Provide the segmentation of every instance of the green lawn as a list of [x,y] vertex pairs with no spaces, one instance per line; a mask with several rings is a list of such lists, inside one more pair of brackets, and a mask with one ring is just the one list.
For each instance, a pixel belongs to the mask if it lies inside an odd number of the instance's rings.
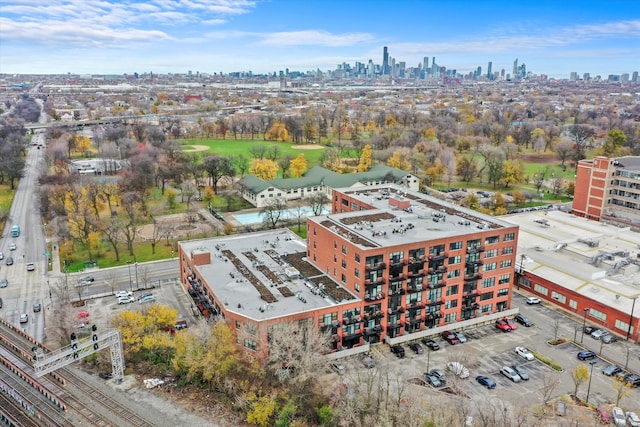
[[[280,156],[285,156],[287,155],[295,157],[302,153],[308,161],[309,168],[318,165],[320,156],[324,153],[326,147],[315,149],[295,149],[297,145],[290,142],[281,142],[254,140],[236,140],[232,139],[218,140],[184,140],[180,142],[187,153],[190,149],[189,145],[202,145],[210,147],[208,152],[203,153],[213,153],[223,155],[234,155],[236,156],[241,154],[250,159],[253,157],[248,152],[253,146],[260,145],[264,145],[268,147],[274,146],[278,146],[280,151]],[[303,144],[298,146],[304,147]]]

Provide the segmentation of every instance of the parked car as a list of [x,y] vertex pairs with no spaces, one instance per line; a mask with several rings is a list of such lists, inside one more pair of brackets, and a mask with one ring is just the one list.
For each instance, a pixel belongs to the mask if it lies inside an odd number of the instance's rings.
[[8,281],[7,279],[3,279],[1,280],[0,281],[0,288],[6,288],[8,285]]
[[535,297],[529,297],[526,299],[526,303],[530,305],[536,304],[540,304],[541,302],[541,300],[539,298]]
[[457,344],[459,341],[455,334],[453,332],[449,331],[445,331],[441,333],[442,338],[450,344],[453,345]]
[[627,377],[631,375],[631,374],[621,369],[619,371],[614,374],[614,378],[619,381],[624,381]]
[[632,374],[626,377],[625,376],[624,382],[629,385],[633,387],[640,387],[640,376]]
[[596,330],[596,328],[591,326],[584,326],[583,328],[583,332],[590,335],[592,332]]
[[626,419],[629,426],[634,427],[640,427],[640,417],[634,412],[630,411],[626,413]]
[[4,307],[3,306],[3,301],[1,297],[0,299],[0,308]]
[[127,297],[133,296],[133,293],[129,291],[119,291],[114,294],[116,298]]
[[502,366],[500,370],[501,374],[509,379],[514,382],[520,382],[521,379],[517,372],[511,368],[507,366]]
[[530,379],[530,378],[527,372],[523,367],[515,365],[510,367],[519,375],[521,379],[526,381]]
[[609,333],[607,330],[603,329],[599,329],[594,331],[590,334],[592,338],[598,340],[605,336],[609,334]]
[[344,366],[342,364],[338,363],[332,363],[331,366],[332,370],[340,375],[344,374],[345,370]]
[[579,353],[578,351],[577,357],[578,359],[583,361],[588,360],[595,359],[597,356],[595,352],[591,351],[580,351]]
[[13,243],[10,243],[9,247],[10,251],[14,251],[18,248],[17,247],[16,243],[12,242]]
[[140,304],[147,303],[151,303],[156,301],[155,297],[152,295],[148,295],[138,299],[138,301]]
[[442,369],[436,368],[429,371],[428,375],[431,375],[437,377],[439,381],[443,384],[446,384],[446,376],[445,372]]
[[391,352],[395,354],[397,358],[404,358],[405,356],[405,348],[400,345],[394,345],[392,346],[391,347]]
[[484,386],[488,389],[493,389],[497,386],[494,380],[486,376],[485,376],[480,375],[476,377],[476,381],[480,384]]
[[148,293],[145,293],[141,294],[138,298],[139,302],[142,298],[143,299],[147,297],[154,296],[152,295],[154,294],[146,292]]
[[525,347],[516,347],[515,350],[516,354],[517,354],[521,357],[529,361],[531,361],[535,359],[535,357],[532,352]]
[[437,376],[426,373],[424,373],[424,379],[426,383],[436,388],[441,387],[443,384]]
[[515,321],[521,324],[526,327],[528,327],[532,326],[532,322],[525,316],[522,314],[518,313],[514,318]]
[[4,259],[4,255],[3,252],[0,252],[0,260]]
[[432,351],[436,351],[440,349],[440,347],[438,343],[435,340],[431,339],[423,339],[422,342],[424,345]]
[[461,332],[454,332],[455,335],[459,342],[460,343],[466,343],[467,341],[467,339],[465,335]]
[[135,300],[133,297],[129,296],[122,296],[124,297],[119,297],[117,300],[119,305],[124,304],[128,304],[134,302]]
[[613,343],[618,341],[618,340],[617,336],[609,334],[607,334],[601,338],[603,343],[608,344]]
[[495,324],[496,328],[503,331],[504,332],[509,332],[512,330],[510,325],[506,318],[502,318],[504,319],[498,319]]
[[40,303],[35,303],[37,304],[33,304],[32,308],[34,313],[36,312],[40,312],[42,307]]
[[7,257],[5,263],[8,266],[13,265],[14,261],[12,257]]
[[424,351],[421,345],[417,343],[410,343],[409,346],[409,348],[415,352],[417,354],[423,354]]
[[625,427],[626,425],[625,415],[623,410],[621,408],[617,407],[613,407],[611,411],[612,416],[614,424],[617,427]]
[[96,279],[92,276],[85,276],[78,280],[78,286],[86,286],[94,282],[95,280]]
[[367,355],[361,359],[361,360],[363,364],[366,368],[371,369],[375,367],[375,362],[373,358],[371,356]]
[[20,320],[18,321],[22,324],[23,323],[27,323],[28,321],[28,314],[24,313],[20,315]]
[[26,264],[26,270],[29,271],[34,271],[35,269],[35,264],[31,262],[30,262]]
[[612,376],[619,372],[621,369],[621,368],[615,365],[611,364],[604,368],[602,371],[603,374],[608,376]]
[[596,410],[597,417],[601,424],[610,424],[611,422],[611,415],[609,411],[606,407],[598,407]]

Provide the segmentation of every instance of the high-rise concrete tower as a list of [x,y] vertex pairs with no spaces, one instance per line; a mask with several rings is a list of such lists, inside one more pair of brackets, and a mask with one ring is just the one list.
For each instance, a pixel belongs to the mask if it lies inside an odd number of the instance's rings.
[[490,61],[488,62],[487,71],[487,78],[491,80],[492,78],[492,62]]
[[384,75],[388,75],[389,73],[389,60],[388,47],[384,46],[386,47],[383,47],[383,55],[382,74]]
[[517,80],[518,72],[518,59],[516,58],[513,64],[512,78],[515,80],[516,78]]

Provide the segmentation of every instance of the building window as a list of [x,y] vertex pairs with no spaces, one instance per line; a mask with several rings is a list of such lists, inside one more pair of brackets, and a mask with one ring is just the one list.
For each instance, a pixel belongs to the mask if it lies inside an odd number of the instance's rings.
[[509,294],[509,288],[502,288],[504,289],[499,289],[497,293],[497,297],[500,297],[505,296]]
[[334,249],[337,249],[337,241],[334,240]]
[[510,282],[510,274],[502,274],[504,275],[500,275],[499,278],[498,284],[501,285],[506,284]]
[[491,299],[493,299],[494,295],[494,292],[490,291],[492,292],[488,292],[480,294],[480,301],[485,301]]
[[247,324],[246,323],[245,328],[246,333],[250,334],[251,335],[256,335],[256,327],[255,325]]
[[487,245],[496,244],[499,242],[499,236],[492,236],[486,238],[485,242]]
[[335,267],[333,270],[333,276],[336,277],[337,277],[337,270]]
[[355,291],[358,293],[360,292],[360,286],[357,282],[354,286]]
[[445,315],[444,320],[445,318],[445,323],[447,323],[447,324],[456,322],[456,315],[457,313],[453,312],[455,313],[450,313]]
[[455,255],[457,256],[451,257],[448,259],[448,263],[449,265],[458,264],[461,262],[461,256],[459,255]]
[[453,286],[449,286],[446,291],[446,295],[449,296],[458,294],[458,285],[451,285]]
[[256,342],[253,340],[245,339],[244,342],[244,347],[255,351],[257,347]]
[[481,313],[490,313],[492,310],[492,304],[487,304],[489,305],[482,305],[480,309]]
[[484,265],[483,267],[483,271],[486,271],[484,272],[495,270],[496,268],[497,263],[495,262],[491,263],[489,263]]
[[489,277],[491,278],[486,278],[482,280],[482,288],[489,288],[494,286],[495,284],[495,278],[493,277]]
[[355,256],[355,261],[358,263],[360,263],[361,257],[360,259],[360,254],[356,253]]
[[512,260],[510,259],[505,259],[507,260],[502,260],[500,263],[500,268],[508,268],[512,266]]
[[354,274],[356,278],[359,278],[360,276],[360,270],[357,268],[354,269]]
[[345,274],[341,274],[341,279],[343,283],[346,283],[346,276]]
[[550,297],[558,301],[563,304],[566,304],[566,298],[565,296],[554,291],[553,290]]
[[342,252],[345,256],[347,253],[347,247],[344,245],[342,245]]
[[459,242],[454,242],[450,243],[450,251],[460,250],[462,247],[462,241],[457,241]]
[[503,241],[511,241],[515,240],[515,233],[506,233],[503,238]]
[[577,301],[575,300],[570,299],[569,306],[573,309],[577,309]]
[[535,292],[547,296],[548,294],[548,289],[538,284],[535,284],[534,287]]
[[454,300],[448,300],[445,305],[445,308],[448,309],[454,308],[457,307],[458,303],[458,300],[456,299],[452,299]]
[[460,269],[452,269],[454,270],[449,270],[447,274],[448,278],[451,278],[460,277],[461,273]]
[[358,206],[357,204],[352,202],[351,207],[351,208],[353,211],[357,211],[358,210]]
[[342,199],[342,205],[347,206],[349,205],[349,201],[346,199]]
[[616,328],[622,331],[626,334],[626,333],[630,333],[630,336],[633,336],[634,332],[634,330],[633,325],[630,330],[629,328],[629,324],[625,322],[620,320],[616,320],[615,323],[615,328]]
[[502,250],[502,255],[508,255],[513,254],[513,250],[514,250],[513,246],[509,246],[507,247],[503,247]]
[[241,325],[240,321],[236,320],[235,325],[236,329],[240,329]]
[[485,252],[485,259],[488,258],[492,258],[497,256],[498,252],[498,250],[497,249],[493,249]]
[[606,322],[606,317],[607,317],[605,313],[599,311],[592,308],[589,311],[589,315],[603,322]]
[[342,260],[341,262],[342,268],[346,268],[347,266],[346,260]]
[[404,257],[404,252],[402,251],[397,251],[399,252],[394,252],[390,254],[390,262],[393,264],[400,262]]
[[322,315],[319,316],[318,320],[320,324],[329,325],[337,321],[337,312],[332,312],[334,313],[329,313]]

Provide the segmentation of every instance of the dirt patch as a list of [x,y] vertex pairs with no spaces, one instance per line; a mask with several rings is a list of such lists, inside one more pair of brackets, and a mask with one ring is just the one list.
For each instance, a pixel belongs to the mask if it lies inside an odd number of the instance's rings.
[[210,149],[210,147],[203,145],[193,145],[189,144],[187,149],[183,148],[183,151],[206,151]]
[[321,145],[317,144],[307,144],[305,145],[292,145],[291,148],[299,150],[313,150],[325,148]]

